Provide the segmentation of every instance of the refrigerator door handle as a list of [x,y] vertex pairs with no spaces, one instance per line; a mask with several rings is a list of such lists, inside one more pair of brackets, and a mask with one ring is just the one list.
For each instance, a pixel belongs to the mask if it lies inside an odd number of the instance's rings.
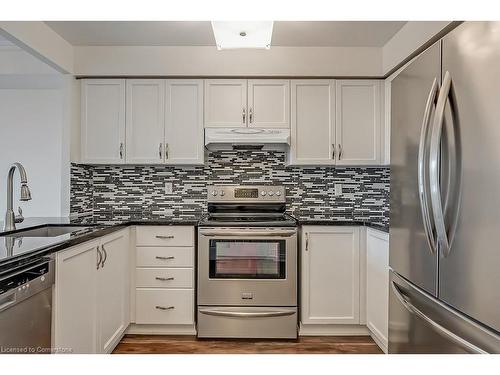
[[469,352],[477,354],[486,354],[489,353],[465,340],[459,336],[447,329],[429,317],[417,307],[411,303],[409,298],[393,280],[391,283],[395,295],[398,299],[408,311],[414,314],[424,321],[435,331],[439,334],[449,339],[455,343]]
[[429,125],[431,117],[432,109],[436,101],[437,94],[439,90],[437,78],[434,78],[431,89],[429,93],[423,119],[419,144],[418,159],[418,185],[421,210],[425,233],[431,254],[435,254],[437,247],[437,239],[434,233],[433,224],[429,210],[428,180],[427,180],[426,175],[427,163],[426,165],[428,143],[427,141],[428,137]]
[[[448,226],[448,231],[445,219],[445,211],[441,199],[440,172],[443,165],[440,165],[440,154],[442,142],[444,114],[447,101],[450,99],[450,106],[453,112],[453,99],[450,95],[452,81],[451,74],[446,71],[436,105],[436,112],[432,129],[430,148],[429,173],[429,179],[431,194],[432,213],[433,213],[438,243],[444,257],[449,255],[458,220],[460,200],[461,182],[461,168],[460,145],[459,141],[455,142],[452,149],[447,150],[449,154],[453,156],[450,171],[452,183],[448,177],[448,188],[451,186],[454,190],[452,195],[447,188],[445,210],[451,210],[451,221]],[[452,127],[454,132],[453,136],[458,139],[457,119],[454,115]]]

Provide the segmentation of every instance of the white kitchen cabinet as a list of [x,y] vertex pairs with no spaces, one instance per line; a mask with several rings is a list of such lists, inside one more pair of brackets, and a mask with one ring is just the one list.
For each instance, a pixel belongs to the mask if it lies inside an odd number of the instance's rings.
[[310,79],[306,80],[291,80],[291,142],[289,158],[290,164],[299,165],[333,165],[335,162],[334,147],[335,141],[335,80],[323,80]]
[[301,253],[301,324],[305,325],[360,324],[360,295],[359,228],[347,226],[302,226]]
[[166,164],[203,164],[204,160],[203,106],[203,80],[197,80],[179,79],[179,80],[166,80],[165,131],[164,156]]
[[102,353],[109,353],[117,345],[129,323],[129,254],[129,239],[128,230],[106,236],[101,239],[101,249],[104,254],[100,269],[97,272],[97,281],[98,285],[97,294],[98,320],[98,351]]
[[165,80],[155,79],[130,79],[126,81],[126,163],[139,164],[154,164],[163,163],[164,159],[163,150],[162,151],[165,131]]
[[128,228],[93,241],[56,253],[56,273],[54,307],[54,346],[63,350],[69,349],[72,353],[107,353],[111,351],[121,338],[129,323],[129,306],[130,300],[129,287],[129,257],[130,259]]
[[81,86],[81,160],[84,163],[95,164],[123,164],[125,160],[125,79],[87,79],[82,81]]
[[268,79],[262,79],[258,80],[248,80],[248,126],[260,128],[290,128],[290,123],[289,119],[290,115],[290,89],[288,80]]
[[96,293],[97,285],[97,251],[98,241],[91,241],[56,254],[56,271],[54,295],[54,347],[60,350],[70,350],[70,353],[96,353],[98,344],[97,303]]
[[367,296],[366,311],[366,324],[377,344],[387,353],[388,335],[388,319],[389,287],[389,234],[376,230],[367,228],[366,255],[366,292]]
[[205,81],[205,87],[204,91],[205,101],[204,119],[205,127],[243,127],[247,126],[248,115],[247,110],[247,80],[243,79],[210,79]]
[[381,80],[336,80],[336,129],[335,133],[337,158],[336,165],[377,165],[382,164],[381,137]]
[[136,252],[135,283],[132,287],[132,292],[135,296],[135,306],[131,306],[134,313],[134,324],[128,331],[134,333],[143,333],[160,332],[166,334],[195,334],[195,328],[194,312],[195,308],[195,264],[194,260],[195,244],[195,230],[194,226],[136,226]]

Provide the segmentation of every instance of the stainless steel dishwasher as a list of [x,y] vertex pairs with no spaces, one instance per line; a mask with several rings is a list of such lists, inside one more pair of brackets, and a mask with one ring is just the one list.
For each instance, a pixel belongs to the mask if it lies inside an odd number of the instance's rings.
[[36,259],[0,276],[0,353],[7,354],[27,353],[26,354],[46,353],[51,354],[52,288],[54,281],[54,260],[45,257]]

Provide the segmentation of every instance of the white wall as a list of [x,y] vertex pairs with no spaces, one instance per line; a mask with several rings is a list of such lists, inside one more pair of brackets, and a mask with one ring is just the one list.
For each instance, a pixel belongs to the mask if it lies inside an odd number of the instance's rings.
[[48,64],[62,73],[72,73],[74,63],[73,59],[74,55],[73,46],[56,33],[42,21],[0,21],[0,35],[2,35],[34,56]]
[[15,205],[21,206],[26,217],[41,216],[59,216],[67,214],[67,207],[69,200],[69,151],[64,150],[63,114],[64,100],[62,85],[62,77],[29,77],[33,79],[39,79],[45,81],[45,87],[30,88],[24,77],[20,77],[16,83],[16,77],[0,77],[0,213],[4,214],[6,207],[6,180],[9,167],[13,161],[19,161],[27,170],[29,186],[32,194],[32,200],[27,202],[18,202],[19,192],[19,177],[16,171],[15,182]]
[[388,73],[428,41],[440,32],[452,22],[450,21],[409,21],[385,44],[382,50],[382,70],[384,75]]
[[166,76],[170,75],[209,76],[368,76],[381,76],[382,56],[382,48],[360,47],[273,47],[269,50],[233,50],[219,51],[214,47],[168,47],[138,46],[134,47],[122,46],[92,46],[80,47],[76,46],[74,74],[94,76],[105,75]]
[[71,115],[70,96],[68,95],[73,79],[69,76],[58,73],[26,52],[18,49],[13,55],[13,49],[0,49],[0,91],[0,221],[3,221],[6,207],[6,179],[11,164],[16,161],[21,162],[27,170],[29,184],[33,200],[26,202],[19,202],[19,174],[15,173],[14,191],[15,195],[15,210],[19,205],[23,209],[25,217],[46,216],[66,216],[69,212],[70,132],[69,122]]

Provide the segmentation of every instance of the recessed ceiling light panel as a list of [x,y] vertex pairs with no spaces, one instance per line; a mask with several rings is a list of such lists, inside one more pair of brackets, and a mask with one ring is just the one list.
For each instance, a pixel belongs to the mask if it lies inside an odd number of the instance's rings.
[[269,49],[271,45],[272,32],[273,28],[273,21],[256,21],[248,22],[226,21],[211,21],[217,47],[219,50],[226,49],[239,49],[244,48]]

